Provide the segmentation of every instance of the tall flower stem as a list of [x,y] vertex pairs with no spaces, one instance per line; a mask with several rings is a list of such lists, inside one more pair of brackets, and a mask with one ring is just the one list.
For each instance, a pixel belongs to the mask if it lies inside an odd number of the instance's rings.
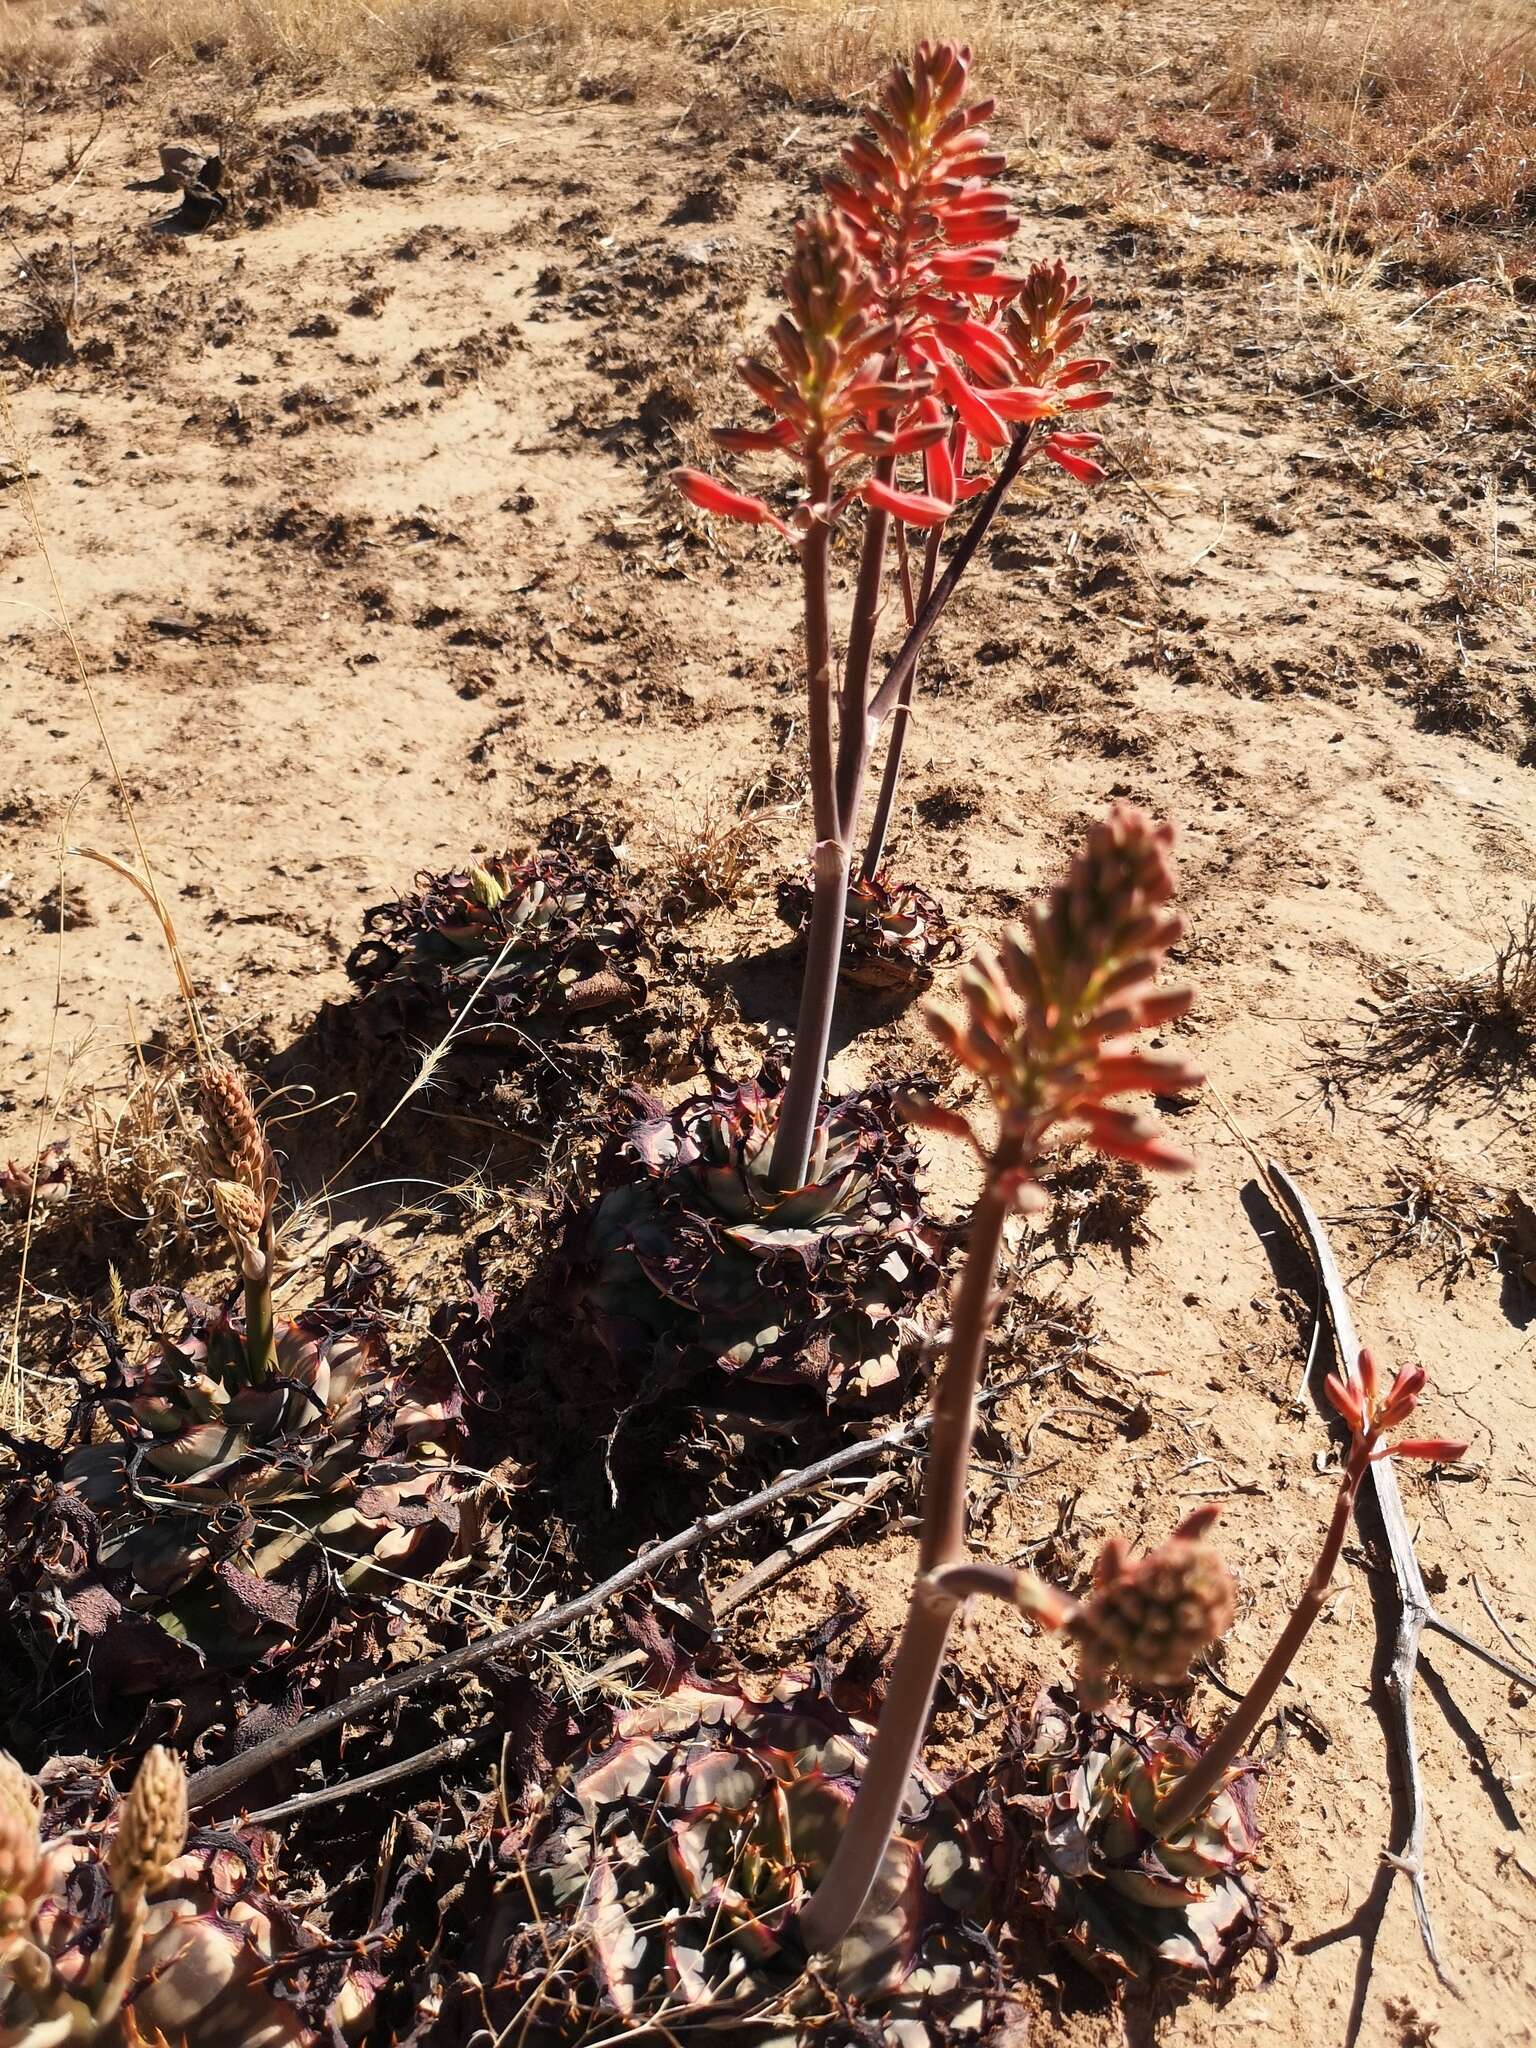
[[996,1139],[987,1146],[961,1113],[916,1097],[907,1106],[911,1121],[966,1138],[985,1163],[983,1186],[972,1215],[966,1261],[954,1302],[946,1360],[936,1382],[916,1580],[889,1688],[857,1796],[821,1883],[801,1916],[800,1933],[813,1954],[833,1950],[856,1923],[885,1858],[924,1739],[950,1625],[965,1596],[976,1591],[1007,1597],[1057,1627],[1067,1623],[1073,1604],[1003,1569],[975,1570],[967,1545],[968,1474],[997,1267],[1008,1215],[1039,1202],[1033,1183],[1055,1127],[1067,1123],[1108,1155],[1176,1171],[1189,1164],[1149,1123],[1109,1098],[1197,1085],[1200,1077],[1180,1059],[1114,1050],[1126,1035],[1184,1014],[1189,994],[1155,986],[1161,961],[1184,927],[1170,907],[1175,885],[1168,855],[1171,831],[1120,805],[1091,833],[1065,879],[1028,913],[1025,927],[1006,934],[998,954],[979,953],[960,980],[968,1014],[962,1022],[929,1008],[928,1025],[958,1063],[983,1080],[997,1116]]
[[976,1397],[991,1316],[994,1279],[1006,1221],[1015,1206],[1012,1178],[1022,1159],[1022,1139],[1007,1134],[994,1155],[973,1219],[965,1269],[956,1299],[946,1361],[935,1388],[917,1583],[898,1649],[885,1702],[856,1801],[827,1871],[803,1914],[800,1929],[812,1954],[835,1948],[856,1921],[878,1875],[922,1747],[949,1630],[961,1600],[928,1582],[928,1574],[964,1558],[968,1469],[976,1417]]
[[[918,666],[914,662],[898,696],[893,713],[881,783],[859,873],[862,880],[874,878],[885,852],[910,721]],[[930,531],[925,547],[921,578],[915,604],[909,604],[908,626],[915,624],[916,615],[931,595],[937,569],[941,538],[940,529]],[[903,587],[910,589],[909,577]]]
[[[843,942],[854,833],[874,737],[912,682],[921,652],[1031,451],[1031,427],[1020,425],[993,482],[906,635],[877,691],[868,694],[869,654],[861,654],[862,669],[846,666],[840,739],[834,764],[831,733],[832,695],[828,612],[830,529],[818,519],[807,536],[803,557],[813,802],[816,836],[813,897],[807,960],[788,1079],[780,1108],[770,1170],[775,1186],[789,1190],[805,1184],[827,1064]],[[849,650],[872,647],[879,606],[879,576],[871,572],[867,593],[865,570],[871,559],[870,525],[885,516],[869,508]],[[859,675],[864,714],[857,720],[857,747],[850,752],[847,706],[849,682]],[[883,566],[887,528],[880,524],[879,561]],[[812,494],[825,487],[825,468],[811,483]]]
[[1450,1463],[1465,1454],[1465,1443],[1433,1438],[1387,1442],[1387,1432],[1412,1414],[1426,1378],[1419,1366],[1402,1367],[1384,1391],[1371,1352],[1363,1349],[1348,1378],[1329,1376],[1324,1384],[1331,1404],[1350,1426],[1351,1443],[1321,1553],[1286,1627],[1241,1702],[1192,1768],[1170,1789],[1153,1814],[1152,1829],[1161,1840],[1180,1829],[1219,1789],[1253,1732],[1321,1610],[1334,1574],[1361,1485],[1373,1462],[1392,1456]]
[[[780,1109],[770,1168],[775,1185],[792,1190],[806,1181],[829,1046],[845,920],[849,873],[848,844],[840,825],[833,729],[833,687],[830,617],[830,558],[833,531],[827,517],[816,517],[805,538],[802,554],[806,664],[809,687],[809,740],[812,804],[815,835],[813,904],[806,969],[801,988],[793,1056]],[[819,459],[810,465],[809,486],[813,503],[824,503],[830,486],[826,462]]]
[[1246,1747],[1322,1609],[1337,1566],[1358,1493],[1369,1466],[1370,1443],[1357,1443],[1345,1467],[1320,1555],[1284,1630],[1238,1705],[1196,1763],[1178,1782],[1157,1808],[1151,1826],[1159,1839],[1166,1839],[1188,1821],[1222,1786],[1230,1768]]
[[245,1316],[245,1347],[249,1374],[252,1382],[261,1382],[276,1370],[275,1319],[273,1296],[276,1234],[274,1218],[269,1211],[263,1222],[258,1246],[252,1248],[255,1255],[243,1261],[243,1289]]

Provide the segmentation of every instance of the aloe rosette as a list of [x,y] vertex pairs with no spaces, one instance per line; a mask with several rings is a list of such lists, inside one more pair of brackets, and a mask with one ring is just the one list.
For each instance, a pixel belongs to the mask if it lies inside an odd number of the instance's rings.
[[1223,1989],[1243,1955],[1267,1944],[1258,1906],[1244,1876],[1259,1846],[1253,1769],[1236,1770],[1194,1815],[1168,1831],[1158,1827],[1157,1808],[1170,1787],[1200,1753],[1194,1733],[1167,1707],[1116,1702],[1103,1712],[1087,1709],[1066,1689],[1051,1688],[1037,1702],[1017,1759],[1003,1770],[1014,1791],[1003,1807],[1023,1823],[1018,1866],[1019,1902],[1045,1921],[1052,1938],[1108,1982],[1162,1975],[1198,1980]]
[[120,1814],[115,1837],[98,1820],[60,1832],[79,1799],[56,1812],[43,1786],[32,1785],[7,1758],[0,1757],[8,1785],[26,1789],[30,1813],[0,1871],[0,2044],[8,2048],[40,2048],[49,2041],[161,2045],[169,2048],[308,2048],[363,2039],[378,1987],[377,1974],[354,1954],[339,1952],[276,1895],[275,1836],[253,1829],[185,1839],[184,1809],[179,1840],[147,1870],[126,1869],[119,1854],[125,1828]]
[[507,853],[447,874],[419,874],[417,891],[365,913],[365,937],[349,957],[348,972],[360,987],[395,1000],[407,1025],[465,1016],[457,1036],[507,1052],[580,1031],[595,1021],[633,1009],[646,999],[644,965],[651,951],[638,912],[617,886],[617,853],[599,833],[561,829],[561,820],[547,837],[555,841],[522,858]]
[[[46,1469],[13,1482],[0,1512],[5,1574],[34,1648],[51,1643],[81,1656],[97,1684],[132,1694],[205,1673],[245,1673],[315,1658],[336,1629],[364,1623],[376,1599],[466,1553],[479,1521],[454,1455],[462,1440],[458,1391],[414,1387],[392,1360],[381,1317],[361,1303],[317,1309],[276,1323],[271,1369],[252,1374],[242,1315],[157,1289],[129,1297],[127,1311],[149,1331],[148,1355],[134,1361],[114,1339],[103,1386],[89,1389],[77,1412],[74,1443]],[[99,1408],[113,1440],[92,1442],[90,1418]]]
[[787,1674],[755,1694],[690,1684],[622,1714],[550,1801],[530,1842],[509,1838],[499,1852],[506,1871],[470,1962],[477,1984],[458,1998],[467,2018],[532,2042],[574,2041],[613,2026],[664,2039],[728,2026],[761,2048],[820,2035],[831,2012],[854,2021],[859,2039],[919,2048],[979,2030],[987,2003],[990,1952],[971,1916],[984,1895],[981,1866],[936,1778],[917,1773],[868,1910],[856,1932],[808,1976],[794,1923],[838,1839],[859,1782],[868,1732],[801,1674]]
[[761,1082],[714,1088],[671,1109],[635,1090],[625,1097],[626,1121],[605,1146],[597,1165],[598,1197],[577,1220],[571,1242],[585,1313],[617,1364],[635,1371],[669,1357],[691,1367],[715,1367],[729,1376],[815,1389],[830,1403],[868,1398],[898,1381],[914,1334],[913,1310],[938,1286],[943,1234],[923,1216],[916,1187],[917,1152],[895,1109],[896,1088],[870,1089],[830,1105],[817,1126],[807,1181],[790,1191],[776,1188],[770,1169],[779,1091],[771,1073]]
[[[961,957],[961,938],[936,897],[916,882],[894,878],[885,870],[851,880],[845,911],[845,938],[841,973],[849,982],[875,989],[921,989],[927,985],[937,967],[952,964]],[[812,884],[802,880],[785,880],[779,891],[781,913],[803,934],[809,930],[813,899]]]

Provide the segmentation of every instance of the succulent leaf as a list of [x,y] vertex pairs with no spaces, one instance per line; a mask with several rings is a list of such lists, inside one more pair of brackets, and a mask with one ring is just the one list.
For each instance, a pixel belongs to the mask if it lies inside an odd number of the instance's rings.
[[934,1778],[919,1771],[868,1909],[820,1983],[808,1977],[794,1931],[796,1915],[831,1856],[853,1801],[870,1731],[839,1712],[803,1674],[787,1674],[758,1696],[690,1684],[612,1718],[540,1813],[531,1837],[497,1853],[506,1873],[447,2003],[469,2032],[488,2023],[534,2043],[573,2041],[610,2020],[687,2038],[725,2026],[742,2029],[755,2044],[823,2037],[829,2010],[858,2016],[860,2039],[914,2048],[979,2031],[991,1983],[989,1949],[969,1915],[985,1891],[978,1856]]
[[[150,1334],[147,1353],[134,1360],[113,1346],[104,1385],[88,1387],[54,1474],[14,1480],[0,1496],[0,1565],[17,1600],[13,1621],[47,1663],[57,1656],[88,1666],[95,1687],[131,1695],[226,1673],[230,1678],[322,1657],[333,1629],[367,1626],[367,1603],[462,1556],[479,1534],[467,1479],[454,1461],[463,1439],[460,1391],[409,1383],[391,1357],[381,1317],[363,1302],[308,1311],[276,1326],[276,1375],[256,1385],[248,1383],[241,1315],[159,1289],[131,1295],[126,1312]],[[111,1443],[90,1443],[92,1414],[99,1410],[115,1435]]]
[[[850,884],[845,915],[845,940],[842,973],[850,982],[876,989],[921,989],[929,984],[935,969],[960,959],[962,941],[937,898],[915,882],[894,880],[886,868],[875,875],[856,877]],[[779,884],[779,913],[802,934],[808,932],[814,893],[808,880],[793,877]]]

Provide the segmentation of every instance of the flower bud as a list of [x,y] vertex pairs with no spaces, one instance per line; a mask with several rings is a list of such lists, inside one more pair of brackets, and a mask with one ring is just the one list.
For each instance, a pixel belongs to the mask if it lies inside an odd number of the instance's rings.
[[216,1059],[203,1070],[200,1083],[201,1105],[219,1178],[237,1181],[265,1202],[269,1182],[276,1177],[272,1156],[246,1082],[231,1063]]
[[1085,1707],[1100,1708],[1107,1702],[1110,1675],[1117,1671],[1135,1685],[1157,1689],[1185,1682],[1194,1659],[1227,1629],[1235,1611],[1235,1587],[1224,1561],[1212,1546],[1177,1531],[1165,1543],[1139,1560],[1131,1559],[1122,1538],[1109,1539],[1095,1569],[1095,1589],[1069,1625],[1080,1646],[1078,1693]]
[[170,1866],[185,1849],[188,1822],[186,1774],[181,1762],[168,1750],[158,1744],[149,1750],[120,1808],[117,1832],[107,1857],[108,1875],[117,1895],[154,1891],[164,1884]]

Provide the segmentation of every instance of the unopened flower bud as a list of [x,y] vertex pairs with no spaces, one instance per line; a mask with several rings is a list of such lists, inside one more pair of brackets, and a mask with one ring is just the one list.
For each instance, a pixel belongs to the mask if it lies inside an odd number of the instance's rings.
[[221,1060],[209,1063],[201,1077],[201,1105],[219,1178],[237,1181],[265,1203],[270,1181],[276,1178],[272,1155],[246,1083],[234,1065]]
[[187,1833],[187,1784],[183,1764],[168,1750],[158,1744],[147,1753],[133,1783],[120,1808],[117,1832],[106,1861],[113,1890],[118,1894],[156,1891],[164,1882],[171,1864],[184,1851]]
[[495,910],[507,894],[506,888],[491,871],[480,865],[471,865],[468,874],[471,891],[476,901],[488,910]]
[[1182,1525],[1168,1541],[1139,1560],[1132,1560],[1122,1539],[1110,1538],[1095,1568],[1095,1590],[1069,1624],[1080,1645],[1078,1693],[1086,1707],[1104,1706],[1111,1674],[1117,1671],[1134,1684],[1156,1689],[1184,1683],[1195,1658],[1224,1633],[1235,1613],[1235,1586],[1221,1556]]

